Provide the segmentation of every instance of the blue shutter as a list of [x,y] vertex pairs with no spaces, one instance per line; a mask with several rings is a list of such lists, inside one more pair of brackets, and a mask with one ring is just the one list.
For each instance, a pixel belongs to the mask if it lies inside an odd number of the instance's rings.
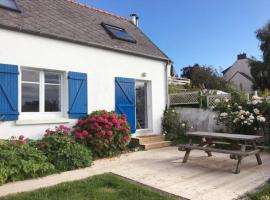
[[115,109],[117,113],[121,114],[125,114],[127,115],[127,119],[131,127],[131,132],[134,133],[136,132],[136,123],[135,114],[136,105],[135,94],[135,81],[134,79],[124,78],[116,78],[115,81]]
[[88,114],[88,110],[87,89],[87,74],[83,73],[74,72],[70,72],[68,73],[69,101],[69,111],[68,109],[69,118],[76,119],[84,117]]
[[19,74],[18,70],[18,66],[13,65],[1,64],[0,65],[0,121],[8,121],[17,120],[19,115],[18,108],[18,74]]

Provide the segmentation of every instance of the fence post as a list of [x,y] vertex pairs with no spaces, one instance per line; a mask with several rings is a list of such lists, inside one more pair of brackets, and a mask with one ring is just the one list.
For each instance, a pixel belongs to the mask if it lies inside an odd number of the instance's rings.
[[199,91],[199,98],[200,106],[198,107],[202,108],[203,104],[202,106],[203,103],[202,102],[202,91]]

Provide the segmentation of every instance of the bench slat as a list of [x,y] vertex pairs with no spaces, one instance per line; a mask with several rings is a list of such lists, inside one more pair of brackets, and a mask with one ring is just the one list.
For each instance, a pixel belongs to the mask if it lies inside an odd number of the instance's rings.
[[179,145],[178,147],[180,148],[177,148],[181,151],[182,149],[187,150],[187,149],[191,150],[193,149],[207,151],[220,153],[231,154],[242,156],[246,156],[256,154],[260,152],[260,150],[259,149],[248,151],[243,152],[238,150],[230,150],[220,149],[208,147],[203,147],[196,145]]

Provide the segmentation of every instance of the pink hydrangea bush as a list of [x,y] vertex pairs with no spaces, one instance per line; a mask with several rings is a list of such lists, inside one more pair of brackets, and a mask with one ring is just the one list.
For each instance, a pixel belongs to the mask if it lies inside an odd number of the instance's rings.
[[74,129],[73,136],[75,140],[88,146],[92,150],[94,157],[105,157],[112,156],[124,150],[126,146],[129,142],[131,138],[130,127],[128,123],[125,115],[119,115],[114,112],[108,112],[103,110],[101,111],[96,111],[91,114],[87,117],[79,120],[77,124],[75,125]]

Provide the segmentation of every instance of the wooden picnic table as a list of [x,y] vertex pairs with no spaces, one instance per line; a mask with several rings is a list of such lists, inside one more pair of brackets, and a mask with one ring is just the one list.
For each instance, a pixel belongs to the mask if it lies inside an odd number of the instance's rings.
[[[260,155],[260,149],[256,145],[257,141],[262,138],[262,136],[250,135],[233,134],[225,133],[201,132],[187,132],[186,134],[189,139],[188,144],[184,144],[180,145],[178,149],[181,151],[186,151],[185,155],[183,159],[183,163],[186,163],[189,157],[190,152],[194,149],[199,150],[205,151],[209,157],[212,156],[212,152],[222,153],[229,154],[231,159],[235,159],[238,161],[235,169],[233,173],[240,173],[241,166],[241,162],[244,157],[251,155],[255,155],[257,160],[258,165],[262,165],[262,161]],[[193,144],[193,140],[195,137],[200,138],[201,142],[198,144]],[[226,144],[226,148],[217,148],[216,146],[221,143]],[[238,149],[232,149],[233,145],[235,147],[241,147]],[[225,139],[226,143],[223,143]]]

